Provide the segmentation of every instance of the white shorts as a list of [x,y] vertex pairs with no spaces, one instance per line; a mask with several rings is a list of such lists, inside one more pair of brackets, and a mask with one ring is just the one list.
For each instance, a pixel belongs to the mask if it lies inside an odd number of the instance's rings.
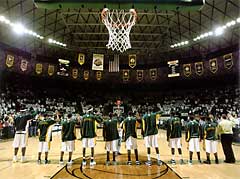
[[95,147],[95,138],[83,138],[82,141],[82,147],[85,148],[91,148]]
[[75,149],[75,141],[74,140],[72,141],[68,141],[62,142],[61,151],[64,152],[73,152]]
[[50,145],[49,144],[51,143],[47,142],[39,142],[38,152],[48,152],[49,151],[49,147]]
[[205,140],[205,148],[207,153],[217,153],[217,141],[215,140]]
[[137,139],[131,136],[127,138],[126,143],[126,149],[128,150],[135,149],[133,150],[137,149]]
[[189,141],[189,151],[194,152],[194,151],[199,152],[200,152],[199,139],[200,138],[191,138]]
[[145,145],[147,148],[152,147],[157,148],[159,146],[158,143],[158,135],[156,134],[157,135],[152,135],[144,137]]
[[105,145],[106,151],[111,151],[115,152],[118,151],[118,140],[115,140],[111,141],[107,141]]
[[169,146],[172,148],[181,148],[181,138],[171,138],[169,141]]
[[19,147],[23,148],[27,146],[27,134],[26,133],[18,134],[17,131],[14,137],[13,146],[12,144],[13,148],[19,148]]

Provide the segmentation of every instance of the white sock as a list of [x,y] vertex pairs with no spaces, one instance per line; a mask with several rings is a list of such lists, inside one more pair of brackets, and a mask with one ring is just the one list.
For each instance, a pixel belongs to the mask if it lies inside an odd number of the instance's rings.
[[151,159],[150,154],[147,154],[147,158],[149,162]]
[[160,160],[160,154],[157,154],[157,160]]
[[182,154],[180,155],[180,159],[183,159]]
[[175,155],[172,155],[172,160],[175,160]]

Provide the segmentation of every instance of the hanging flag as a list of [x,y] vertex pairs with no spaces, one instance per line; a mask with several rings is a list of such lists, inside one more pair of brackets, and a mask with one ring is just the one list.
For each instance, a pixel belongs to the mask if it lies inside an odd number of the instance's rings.
[[37,63],[35,67],[35,71],[38,75],[42,73],[43,69],[43,65],[41,63]]
[[129,70],[123,70],[123,80],[124,82],[129,81],[130,76],[129,75]]
[[85,63],[85,54],[81,53],[79,53],[78,56],[78,62],[81,66],[82,65]]
[[87,70],[85,70],[83,75],[84,79],[84,80],[88,80],[89,78],[89,71]]
[[54,74],[55,70],[55,66],[53,65],[48,65],[48,75],[51,76]]
[[9,68],[13,66],[14,62],[14,56],[9,54],[6,56],[6,66]]
[[136,55],[135,54],[131,54],[130,56],[129,54],[129,65],[132,69],[133,68],[136,66]]
[[203,62],[196,62],[195,65],[195,71],[197,75],[201,76],[203,74],[204,70],[203,66]]
[[93,58],[92,69],[93,70],[103,71],[104,67],[103,69],[104,61],[104,55],[102,54],[93,54]]
[[74,68],[73,70],[72,68],[72,77],[75,79],[79,78],[78,77],[78,69]]
[[218,71],[218,67],[217,58],[213,58],[215,59],[210,59],[209,62],[209,66],[210,70],[212,73],[216,73]]
[[119,55],[118,54],[114,54],[114,58],[109,60],[109,72],[119,72]]
[[137,81],[139,81],[139,82],[143,80],[144,71],[142,70],[137,70]]
[[179,61],[178,60],[174,60],[172,61],[168,61],[169,69],[168,77],[176,77],[180,76],[179,69]]
[[233,65],[233,58],[232,53],[230,53],[223,56],[224,63],[224,67],[227,69],[231,69]]
[[183,64],[183,72],[184,76],[189,77],[191,74],[192,73],[191,68],[191,64]]
[[154,69],[150,69],[149,71],[149,75],[151,80],[156,80],[157,78],[157,70],[155,67]]
[[96,71],[96,78],[98,81],[102,79],[102,71]]
[[20,66],[20,68],[23,72],[27,70],[28,65],[28,61],[22,57],[20,57],[21,61]]

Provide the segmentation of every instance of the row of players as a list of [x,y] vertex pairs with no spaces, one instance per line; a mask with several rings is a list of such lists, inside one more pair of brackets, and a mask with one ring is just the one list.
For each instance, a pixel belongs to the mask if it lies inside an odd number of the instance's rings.
[[[106,143],[106,165],[110,165],[110,152],[112,151],[113,155],[112,164],[117,164],[116,160],[116,156],[119,150],[119,142],[121,135],[119,137],[119,127],[123,129],[125,138],[127,153],[127,164],[132,165],[131,156],[131,150],[134,150],[136,162],[136,166],[141,164],[138,158],[137,139],[137,135],[136,131],[138,122],[140,122],[142,126],[144,140],[147,151],[147,158],[146,165],[150,166],[152,165],[151,156],[151,147],[155,148],[157,157],[157,165],[162,165],[162,162],[160,158],[158,140],[157,116],[161,112],[152,112],[150,107],[147,113],[143,115],[141,121],[138,121],[131,111],[130,111],[125,119],[120,123],[116,114],[109,114],[109,117],[103,121],[102,117],[99,115],[93,115],[92,108],[87,110],[85,114],[77,119],[72,118],[72,114],[68,114],[66,119],[61,122],[62,128],[62,138],[60,160],[60,164],[64,164],[63,160],[64,152],[69,152],[68,165],[72,165],[72,154],[75,147],[76,131],[76,124],[80,122],[83,152],[82,165],[87,166],[86,153],[86,148],[91,148],[90,166],[96,165],[94,158],[94,152],[96,132],[96,124],[103,122],[103,136]],[[227,163],[235,163],[235,158],[232,149],[230,136],[232,133],[231,129],[234,124],[227,119],[226,115],[222,115],[222,121],[218,124],[214,121],[212,117],[208,117],[205,125],[200,127],[198,120],[194,116],[190,116],[190,120],[187,125],[186,140],[188,142],[189,156],[189,164],[192,164],[192,160],[193,152],[196,151],[199,163],[202,163],[200,156],[200,147],[199,142],[204,139],[205,144],[204,144],[207,160],[203,162],[210,165],[210,153],[213,153],[215,157],[215,164],[219,163],[217,152],[217,135],[220,135],[223,148]],[[22,148],[22,154],[21,161],[24,162],[25,158],[27,135],[27,122],[37,114],[35,113],[24,112],[16,117],[14,120],[16,131],[13,143],[14,153],[13,162],[17,162],[17,154],[20,147]],[[171,151],[172,156],[171,163],[176,165],[175,156],[175,148],[177,148],[180,158],[180,164],[183,164],[181,140],[182,136],[182,130],[181,121],[177,114],[173,112],[171,117],[167,123],[167,138]],[[45,164],[49,163],[48,158],[49,145],[52,139],[51,134],[53,124],[59,121],[58,116],[53,120],[51,114],[46,113],[39,123],[39,144],[38,163],[41,164],[41,154],[45,152]],[[201,135],[201,129],[203,129],[204,135],[202,139]]]

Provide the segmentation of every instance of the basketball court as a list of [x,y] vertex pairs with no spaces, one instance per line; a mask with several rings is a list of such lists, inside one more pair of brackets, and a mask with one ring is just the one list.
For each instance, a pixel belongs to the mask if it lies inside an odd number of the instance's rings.
[[[25,76],[47,79],[74,80],[84,85],[89,82],[94,89],[96,85],[111,86],[117,83],[123,90],[127,84],[145,84],[150,88],[152,84],[164,85],[167,80],[172,80],[171,84],[174,92],[174,81],[179,77],[180,81],[184,78],[183,86],[191,79],[200,79],[204,83],[204,78],[213,77],[219,72],[220,76],[228,75],[225,81],[233,80],[228,76],[239,74],[239,50],[240,4],[239,0],[138,0],[133,1],[123,0],[65,0],[0,0],[0,36],[2,61],[0,65],[4,72],[13,78],[15,73]],[[166,136],[166,130],[159,129],[158,139],[161,159],[164,165],[158,166],[156,162],[156,157],[154,149],[152,155],[153,165],[149,167],[144,164],[147,159],[145,146],[139,130],[138,141],[139,157],[141,165],[135,165],[134,160],[131,166],[127,165],[127,152],[123,141],[121,148],[122,155],[116,156],[117,164],[106,166],[106,158],[105,143],[102,136],[102,129],[98,129],[97,143],[95,149],[95,157],[97,165],[93,167],[89,167],[89,159],[86,167],[82,167],[82,147],[79,130],[73,154],[74,161],[72,166],[66,166],[67,153],[64,157],[65,165],[59,165],[61,138],[60,132],[54,132],[49,155],[50,164],[37,164],[38,147],[38,137],[29,137],[26,155],[27,161],[23,163],[19,162],[13,163],[12,139],[0,140],[0,179],[7,179],[89,179],[112,178],[131,179],[156,179],[160,178],[167,179],[237,179],[240,175],[240,143],[234,143],[233,148],[236,158],[236,164],[224,164],[224,156],[220,141],[218,145],[218,149],[220,164],[215,164],[213,160],[211,165],[199,164],[195,152],[193,158],[193,165],[188,165],[188,156],[187,144],[183,139],[183,158],[186,164],[180,165],[178,156],[176,157],[177,165],[170,164],[171,155]],[[201,157],[203,161],[207,158],[201,142]],[[223,61],[217,63],[217,56]],[[88,160],[91,152],[87,150]],[[132,89],[138,91],[137,87]],[[87,90],[83,90],[86,94]]]

